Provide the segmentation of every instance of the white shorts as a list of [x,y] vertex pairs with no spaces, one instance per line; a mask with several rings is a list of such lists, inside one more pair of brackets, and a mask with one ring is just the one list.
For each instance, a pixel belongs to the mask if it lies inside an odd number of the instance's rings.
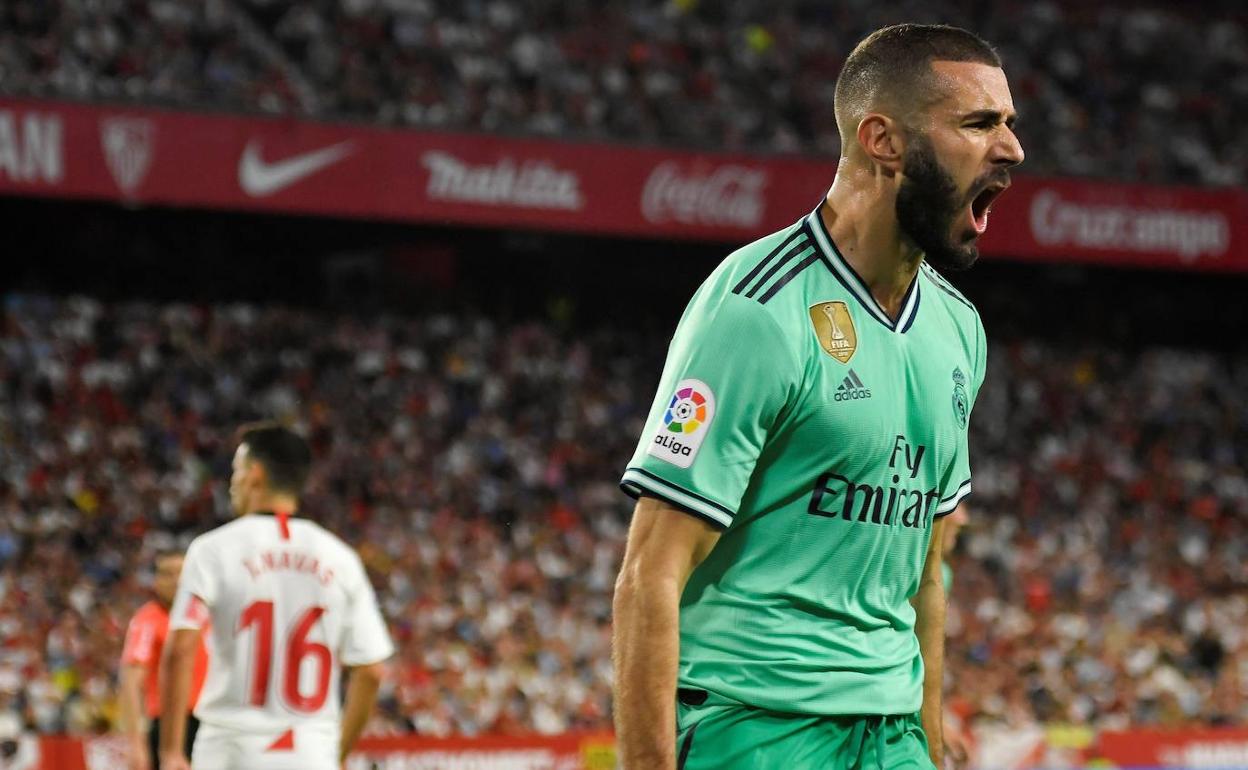
[[308,727],[291,729],[293,736],[287,736],[285,732],[269,733],[243,732],[212,725],[201,723],[193,745],[192,770],[340,770],[338,755],[340,737],[335,731]]

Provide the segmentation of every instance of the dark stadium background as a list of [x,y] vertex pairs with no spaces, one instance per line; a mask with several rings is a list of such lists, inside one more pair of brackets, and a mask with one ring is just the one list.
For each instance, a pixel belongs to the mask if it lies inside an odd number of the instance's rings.
[[[669,337],[689,297],[709,272],[739,243],[609,238],[526,230],[436,227],[313,217],[302,217],[21,199],[5,201],[6,237],[14,256],[0,264],[4,289],[26,293],[85,294],[109,300],[141,299],[195,302],[274,302],[337,312],[482,313],[506,323],[540,318],[571,334],[587,326],[621,327]],[[948,276],[977,303],[994,343],[1020,337],[1125,350],[1166,345],[1244,353],[1247,282],[1243,277],[1170,270],[1128,270],[1077,264],[1023,264],[999,254],[986,254],[972,270]]]

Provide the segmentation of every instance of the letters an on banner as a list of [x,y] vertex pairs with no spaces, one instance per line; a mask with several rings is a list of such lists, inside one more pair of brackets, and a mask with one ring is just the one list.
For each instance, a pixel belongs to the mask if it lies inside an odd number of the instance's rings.
[[[521,228],[662,239],[696,239],[738,244],[793,223],[822,200],[836,173],[836,158],[702,153],[653,148],[394,129],[256,117],[111,108],[36,100],[0,99],[0,195],[88,198],[136,203],[492,227]],[[1023,174],[994,206],[991,226],[979,244],[985,257],[1248,273],[1248,190],[1151,187],[1029,177]]]

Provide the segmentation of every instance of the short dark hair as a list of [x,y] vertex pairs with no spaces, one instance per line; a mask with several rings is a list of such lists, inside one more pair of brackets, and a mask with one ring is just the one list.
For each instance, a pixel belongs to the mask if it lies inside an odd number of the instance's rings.
[[1000,57],[990,44],[967,30],[947,25],[928,25],[907,23],[881,28],[862,40],[847,57],[835,86],[834,105],[843,147],[851,142],[859,120],[872,105],[882,101],[889,101],[909,111],[917,95],[925,91],[932,81],[931,62],[937,61],[972,62],[1001,67]]
[[274,491],[297,495],[301,494],[311,467],[311,450],[307,441],[288,427],[272,421],[246,424],[239,431],[238,443],[247,447],[248,458],[261,464],[266,471],[269,488]]

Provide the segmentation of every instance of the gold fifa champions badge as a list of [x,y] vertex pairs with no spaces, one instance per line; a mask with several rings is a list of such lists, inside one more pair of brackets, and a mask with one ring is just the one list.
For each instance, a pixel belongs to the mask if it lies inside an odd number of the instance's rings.
[[856,351],[858,342],[856,331],[852,317],[845,302],[841,301],[827,301],[812,305],[809,311],[817,338],[824,351],[842,363],[848,363]]

